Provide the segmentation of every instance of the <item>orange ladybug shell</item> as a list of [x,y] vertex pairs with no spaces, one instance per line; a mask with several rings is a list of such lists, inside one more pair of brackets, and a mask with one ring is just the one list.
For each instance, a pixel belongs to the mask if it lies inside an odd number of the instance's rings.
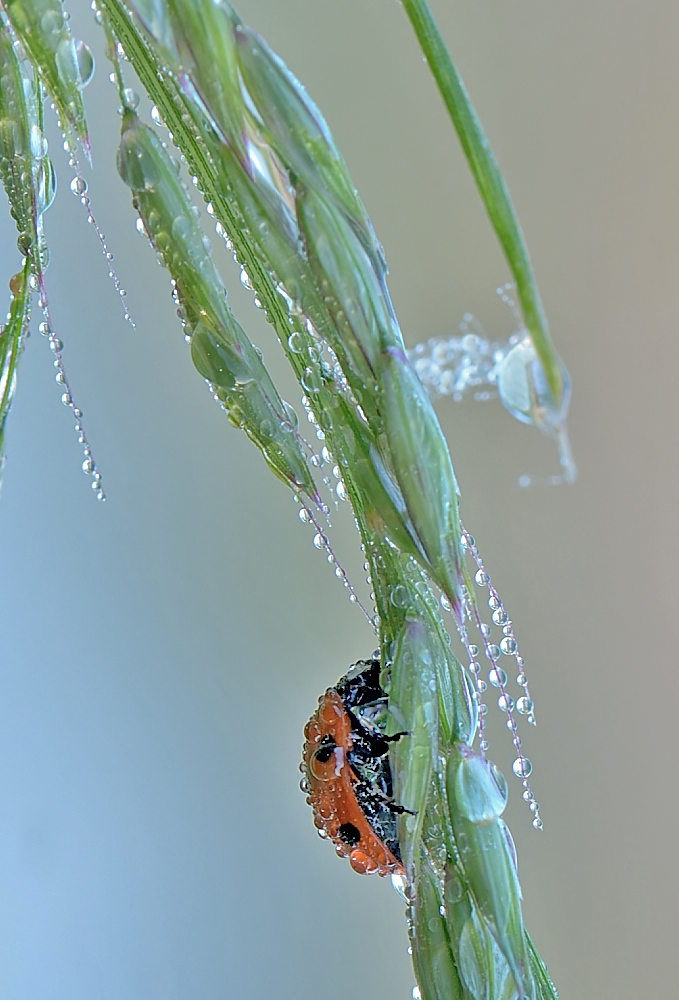
[[[348,857],[351,867],[359,874],[377,873],[382,876],[404,873],[403,865],[378,837],[368,822],[358,803],[354,790],[357,778],[347,761],[347,755],[352,745],[351,722],[338,692],[331,688],[319,699],[319,707],[305,727],[303,757],[308,784],[308,803],[312,806],[315,824],[319,831],[332,840],[339,856]],[[323,737],[331,737],[335,745],[331,752],[317,756]],[[345,836],[348,829],[352,832],[350,837]]]

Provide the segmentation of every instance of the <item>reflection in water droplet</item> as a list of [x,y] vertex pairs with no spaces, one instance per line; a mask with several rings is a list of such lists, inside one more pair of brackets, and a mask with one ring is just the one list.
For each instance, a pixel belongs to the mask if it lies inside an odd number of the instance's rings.
[[302,336],[299,332],[295,331],[288,336],[288,346],[291,352],[295,354],[299,354],[303,353],[304,347],[304,341]]
[[515,775],[519,777],[526,778],[532,773],[532,763],[527,757],[519,757],[512,763],[512,769]]
[[321,385],[320,375],[316,369],[311,367],[306,367],[300,381],[306,392],[313,395],[319,392]]
[[125,109],[131,111],[135,111],[138,109],[140,102],[140,96],[136,91],[130,88],[125,88],[123,91],[122,97]]

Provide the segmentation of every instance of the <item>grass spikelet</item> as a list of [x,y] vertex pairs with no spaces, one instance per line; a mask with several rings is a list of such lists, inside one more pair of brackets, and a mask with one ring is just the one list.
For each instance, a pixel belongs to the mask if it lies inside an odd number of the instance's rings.
[[94,63],[89,48],[82,42],[72,37],[62,4],[57,0],[12,0],[5,4],[7,14],[17,35],[24,46],[32,62],[38,69],[43,82],[58,111],[62,126],[68,132],[69,128],[81,143],[88,160],[90,157],[90,146],[81,89],[90,81],[94,68]]
[[178,165],[170,157],[153,131],[140,123],[136,115],[129,111],[125,114],[118,156],[118,172],[133,192],[134,202],[150,240],[172,276],[177,299],[184,316],[185,335],[190,342],[194,364],[223,403],[232,422],[246,431],[277,475],[292,488],[303,492],[313,500],[318,500],[318,494],[288,411],[273,384],[260,356],[230,310],[224,286],[214,265],[210,249],[192,209],[188,194],[179,176]]

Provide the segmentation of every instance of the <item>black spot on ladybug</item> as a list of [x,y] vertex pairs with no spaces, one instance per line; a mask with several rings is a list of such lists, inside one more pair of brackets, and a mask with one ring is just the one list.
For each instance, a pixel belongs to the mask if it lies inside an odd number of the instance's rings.
[[326,763],[330,760],[337,745],[332,735],[327,734],[322,737],[319,743],[318,749],[316,750],[314,755],[316,760],[320,763]]
[[359,843],[362,836],[356,826],[349,822],[347,822],[340,825],[338,831],[339,839],[348,846],[352,847]]

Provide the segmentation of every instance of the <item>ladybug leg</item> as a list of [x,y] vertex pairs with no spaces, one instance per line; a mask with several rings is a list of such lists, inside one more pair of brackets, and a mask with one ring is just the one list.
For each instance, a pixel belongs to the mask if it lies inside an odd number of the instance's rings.
[[389,811],[396,814],[402,814],[417,815],[417,813],[407,809],[394,801],[394,800],[379,789],[372,786],[367,792],[368,796],[385,807]]
[[400,741],[401,738],[410,735],[410,733],[406,731],[402,731],[390,736],[383,736],[384,741],[388,743]]
[[417,812],[408,809],[399,804],[392,800],[391,801],[387,800],[386,802],[386,806],[389,811],[396,814],[406,814],[416,816]]

